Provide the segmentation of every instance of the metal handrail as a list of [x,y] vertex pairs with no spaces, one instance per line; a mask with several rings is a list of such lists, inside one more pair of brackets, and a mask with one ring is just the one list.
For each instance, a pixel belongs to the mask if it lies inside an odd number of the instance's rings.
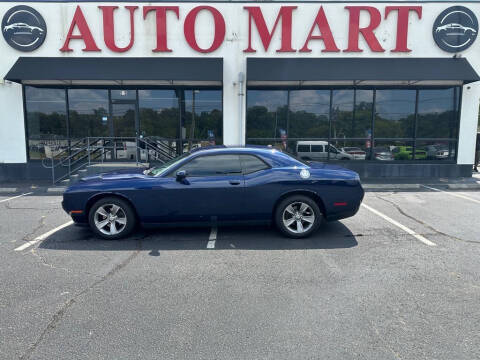
[[[172,141],[172,139],[155,138],[117,137],[87,137],[79,140],[58,154],[54,155],[50,158],[50,164],[46,163],[47,158],[42,160],[43,167],[52,169],[52,183],[55,184],[71,176],[72,174],[93,163],[99,163],[97,159],[101,158],[102,164],[108,154],[114,154],[117,150],[117,141],[134,143],[135,153],[135,161],[138,163],[143,161],[140,155],[141,150],[146,150],[146,161],[149,161],[151,155],[157,161],[167,161],[173,159],[176,155],[176,149],[166,144],[167,141]],[[68,168],[67,172],[59,176],[56,173],[57,168]],[[73,153],[72,151],[73,146],[77,148]],[[67,157],[60,156],[68,153]]]
[[[186,139],[180,139],[164,138],[155,136],[147,137],[85,137],[68,146],[68,148],[55,155],[52,153],[51,158],[42,159],[42,166],[51,170],[52,174],[52,183],[55,184],[67,178],[71,177],[73,173],[77,172],[88,165],[100,163],[99,158],[102,164],[110,155],[110,158],[117,158],[117,154],[119,142],[123,144],[120,150],[135,149],[134,155],[136,159],[133,159],[133,154],[126,151],[126,155],[130,154],[132,160],[135,160],[137,164],[150,161],[150,159],[162,162],[168,161],[176,157],[179,151],[183,152],[183,143]],[[59,174],[58,168],[67,168],[65,174],[63,171]],[[189,139],[189,141],[202,141],[199,139]],[[125,142],[129,142],[132,144],[127,146]],[[64,157],[65,153],[70,155]],[[146,157],[142,158],[145,152]],[[175,146],[171,146],[172,142]],[[75,148],[74,152],[71,148]]]

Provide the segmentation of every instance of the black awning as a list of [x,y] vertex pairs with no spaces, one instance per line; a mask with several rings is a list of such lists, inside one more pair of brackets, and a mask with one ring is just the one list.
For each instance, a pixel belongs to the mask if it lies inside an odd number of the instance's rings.
[[63,57],[20,57],[6,75],[4,79],[20,83],[85,83],[89,82],[100,83],[147,83],[164,82],[221,83],[223,78],[223,58],[175,58],[171,57],[163,58],[146,58],[126,57],[122,58],[94,57],[83,58]]
[[479,76],[465,58],[314,58],[248,58],[247,63],[247,80],[250,84],[289,83],[298,83],[305,85],[319,83],[326,83],[389,84],[393,83],[404,84],[431,84],[468,83],[480,80]]

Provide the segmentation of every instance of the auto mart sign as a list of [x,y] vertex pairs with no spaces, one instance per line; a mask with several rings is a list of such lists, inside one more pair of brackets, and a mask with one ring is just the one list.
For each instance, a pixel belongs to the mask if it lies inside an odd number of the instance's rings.
[[[207,54],[216,52],[228,41],[242,41],[241,50],[244,54],[267,53],[302,54],[355,53],[369,52],[374,53],[408,53],[417,50],[412,46],[420,28],[423,32],[427,23],[433,41],[444,51],[454,53],[465,50],[474,43],[478,30],[478,23],[474,12],[463,6],[444,6],[435,14],[436,18],[425,21],[425,4],[403,5],[398,3],[389,5],[329,4],[250,4],[181,4],[141,5],[91,4],[69,4],[69,9],[59,12],[66,15],[61,19],[60,34],[54,34],[62,40],[57,49],[64,53],[96,53],[104,51],[123,53],[131,51],[139,40],[152,53],[176,53],[178,46],[186,46],[193,52]],[[43,22],[42,11],[39,5],[34,8],[22,5],[8,9],[3,17],[2,32],[7,43],[19,51],[32,51],[38,48],[45,38],[50,22]],[[19,9],[36,16],[18,17]],[[237,29],[228,29],[236,20],[238,24]],[[228,7],[235,7],[236,11],[227,11]],[[147,34],[148,40],[140,39]]]

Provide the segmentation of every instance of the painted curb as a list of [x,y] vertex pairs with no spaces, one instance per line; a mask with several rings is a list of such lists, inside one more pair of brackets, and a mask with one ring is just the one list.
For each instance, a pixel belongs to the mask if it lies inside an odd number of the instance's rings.
[[447,184],[447,187],[450,189],[480,189],[480,184],[476,183],[478,184]]
[[52,188],[48,188],[47,191],[49,193],[63,193],[66,189],[66,187],[50,187]]
[[4,187],[6,188],[0,188],[0,193],[13,193],[17,192],[17,188],[8,188]]
[[420,188],[420,184],[362,184],[363,188],[366,190],[391,189],[418,189]]

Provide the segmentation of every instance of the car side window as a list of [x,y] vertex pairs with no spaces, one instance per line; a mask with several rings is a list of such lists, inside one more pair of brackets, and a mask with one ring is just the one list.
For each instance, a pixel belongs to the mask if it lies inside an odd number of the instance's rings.
[[297,152],[310,152],[310,145],[298,145],[297,150]]
[[244,172],[244,174],[250,174],[261,170],[265,170],[271,168],[267,164],[255,156],[251,155],[240,155],[240,157]]
[[314,152],[324,152],[323,145],[312,145],[311,147],[311,151]]
[[200,156],[195,158],[175,171],[186,170],[188,175],[187,176],[195,177],[204,176],[224,176],[238,174],[242,174],[242,169],[239,157],[239,155],[232,154],[224,155],[212,155]]

